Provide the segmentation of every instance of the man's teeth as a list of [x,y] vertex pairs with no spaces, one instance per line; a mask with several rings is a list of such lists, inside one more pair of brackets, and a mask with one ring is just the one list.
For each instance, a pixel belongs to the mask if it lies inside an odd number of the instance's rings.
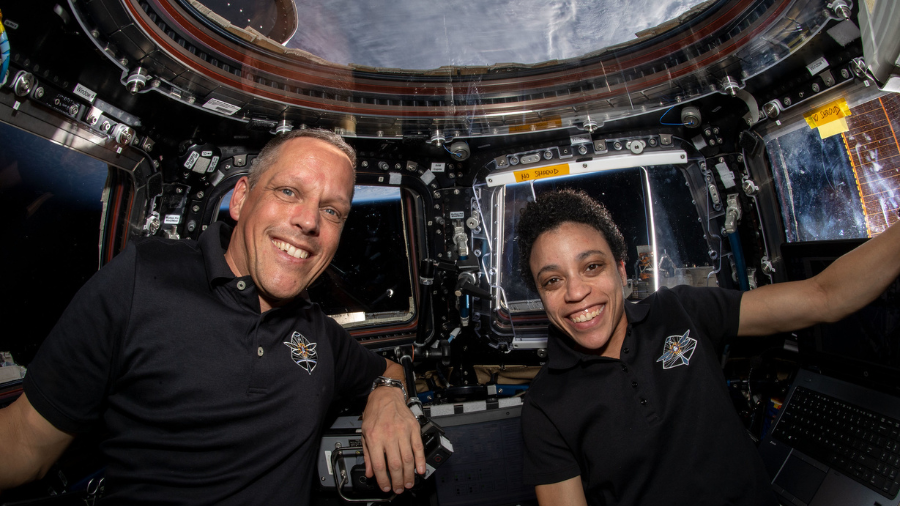
[[290,244],[282,241],[272,241],[278,248],[294,258],[303,259],[307,258],[309,256],[309,252],[301,249],[296,248]]
[[583,312],[575,316],[571,316],[572,321],[576,323],[580,323],[588,321],[600,315],[601,311],[602,310],[598,309],[590,312]]

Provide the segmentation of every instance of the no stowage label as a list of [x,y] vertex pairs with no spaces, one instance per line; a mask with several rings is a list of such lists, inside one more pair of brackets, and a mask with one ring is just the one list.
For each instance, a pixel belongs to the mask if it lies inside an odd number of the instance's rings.
[[554,177],[569,174],[569,168],[568,164],[561,164],[555,165],[517,171],[514,172],[516,182],[522,182],[535,180],[550,177]]

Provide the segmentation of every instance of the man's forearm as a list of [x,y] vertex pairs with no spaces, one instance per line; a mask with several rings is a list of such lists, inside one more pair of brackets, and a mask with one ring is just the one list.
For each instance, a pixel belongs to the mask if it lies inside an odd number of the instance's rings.
[[[405,369],[401,365],[395,362],[386,359],[386,368],[383,376],[393,379],[401,381],[405,385],[407,389],[415,387],[414,386],[406,385]],[[414,395],[414,392],[407,392],[410,396]]]
[[24,394],[9,406],[0,410],[0,449],[0,462],[4,462],[0,469],[0,490],[6,490],[43,477],[52,465],[59,457],[73,438],[69,435],[56,429],[37,412]]

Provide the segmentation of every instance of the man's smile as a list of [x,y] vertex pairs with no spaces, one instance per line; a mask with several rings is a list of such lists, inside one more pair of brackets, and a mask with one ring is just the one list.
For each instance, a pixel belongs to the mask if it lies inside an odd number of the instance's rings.
[[277,248],[291,256],[298,259],[304,259],[308,258],[310,253],[307,251],[296,247],[286,242],[274,239],[273,238],[272,242]]

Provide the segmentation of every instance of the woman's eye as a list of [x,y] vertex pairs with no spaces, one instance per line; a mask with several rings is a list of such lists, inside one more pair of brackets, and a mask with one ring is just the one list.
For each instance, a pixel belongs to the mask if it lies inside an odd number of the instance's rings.
[[286,188],[282,188],[284,189],[281,189],[282,194],[289,197],[293,197],[295,195],[294,194],[293,190]]

